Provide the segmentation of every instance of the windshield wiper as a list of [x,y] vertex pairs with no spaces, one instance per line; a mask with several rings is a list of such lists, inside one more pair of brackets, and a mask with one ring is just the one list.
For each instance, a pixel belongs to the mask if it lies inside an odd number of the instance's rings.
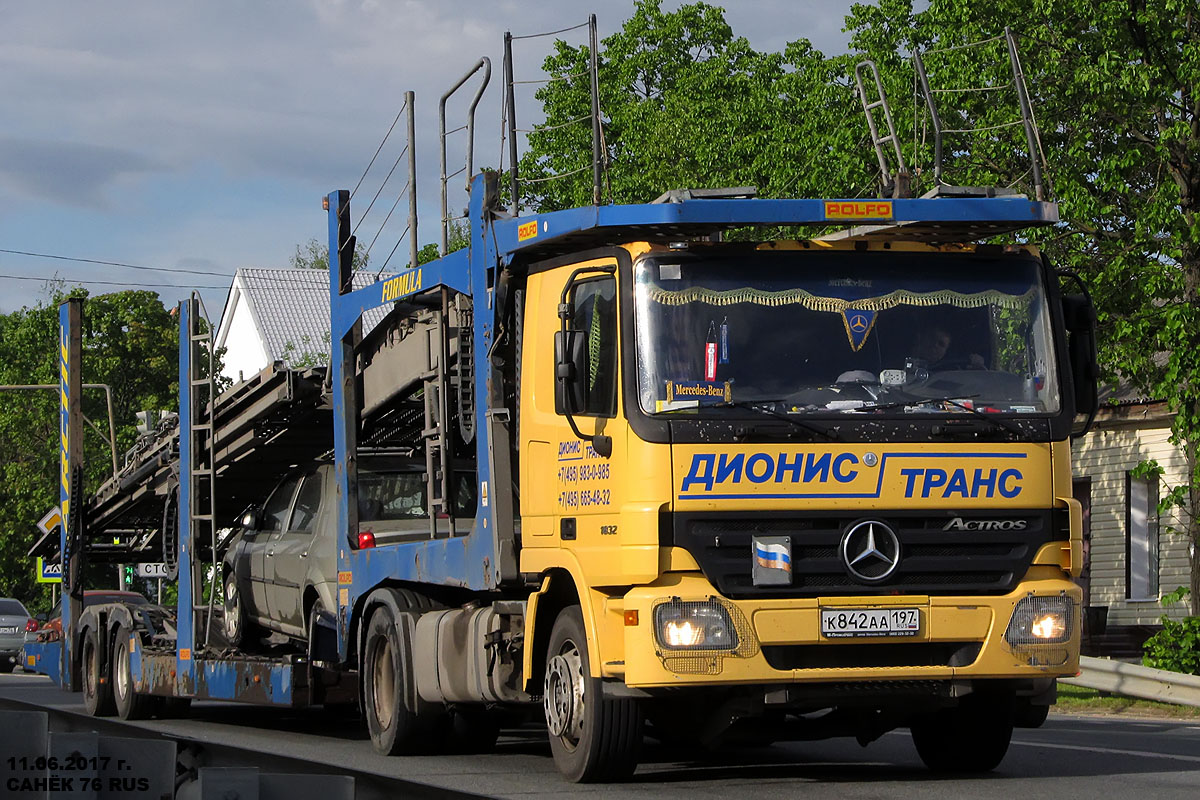
[[1014,424],[1006,420],[981,411],[971,405],[961,402],[961,400],[972,399],[979,395],[956,395],[955,397],[911,398],[899,401],[862,406],[851,410],[858,412],[889,409],[907,406],[920,406],[938,403],[945,403],[965,411],[996,426],[1003,428],[1023,439],[1029,440],[1029,434]]
[[708,407],[747,409],[781,420],[796,428],[818,435],[832,441],[837,441],[838,437],[833,433],[766,406],[786,401],[779,399],[759,399],[757,400],[746,400],[724,401],[713,404]]

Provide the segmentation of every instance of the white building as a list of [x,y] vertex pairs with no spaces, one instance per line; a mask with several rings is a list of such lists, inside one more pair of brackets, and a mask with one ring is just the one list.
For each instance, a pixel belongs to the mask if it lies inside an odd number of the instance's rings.
[[[216,346],[225,349],[222,374],[236,383],[251,377],[273,362],[280,361],[293,368],[328,365],[331,348],[329,314],[329,275],[327,271],[314,269],[239,269],[235,275],[217,330]],[[389,309],[382,307],[367,312],[364,316],[364,333],[375,327]],[[373,273],[361,272],[354,276],[354,289],[363,288],[377,280]],[[392,274],[381,274],[378,280],[386,280]]]
[[[1163,402],[1135,400],[1102,407],[1092,431],[1073,445],[1074,496],[1084,505],[1084,531],[1087,568],[1084,575],[1085,605],[1107,609],[1107,631],[1096,650],[1104,653],[1104,638],[1113,647],[1127,651],[1158,626],[1164,613],[1174,618],[1188,615],[1188,601],[1165,608],[1158,602],[1161,596],[1189,583],[1190,567],[1185,514],[1178,507],[1160,515],[1157,508],[1159,500],[1175,487],[1187,483],[1188,473],[1184,452],[1170,442],[1171,413]],[[1139,464],[1154,460],[1164,469],[1161,477],[1141,477],[1135,473]]]

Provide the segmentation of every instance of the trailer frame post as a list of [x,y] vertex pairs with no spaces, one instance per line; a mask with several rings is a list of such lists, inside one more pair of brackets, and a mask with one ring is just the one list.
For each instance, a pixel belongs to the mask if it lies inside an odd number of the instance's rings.
[[62,642],[60,670],[64,687],[73,692],[82,689],[80,662],[73,646],[78,622],[83,610],[83,567],[85,559],[82,530],[83,419],[81,405],[82,383],[82,298],[70,298],[60,305],[60,350],[59,354],[60,376],[60,548],[64,580],[62,610]]
[[[348,606],[349,591],[342,587],[342,576],[347,570],[347,549],[356,545],[358,536],[357,455],[359,420],[359,400],[355,371],[355,351],[362,337],[361,312],[356,322],[343,334],[334,331],[331,343],[330,367],[333,410],[334,472],[337,500],[336,544],[337,548],[339,581],[337,619],[338,656],[345,661],[352,653],[349,637],[350,610]],[[328,221],[331,307],[336,307],[336,299],[353,290],[352,258],[355,241],[351,232],[350,197],[346,190],[336,190],[327,196],[329,214]]]

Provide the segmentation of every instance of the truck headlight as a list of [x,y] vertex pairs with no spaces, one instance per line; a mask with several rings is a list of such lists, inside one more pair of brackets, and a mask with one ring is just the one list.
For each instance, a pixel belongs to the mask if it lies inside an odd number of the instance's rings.
[[726,609],[720,604],[712,600],[696,602],[673,600],[657,606],[654,611],[655,631],[657,640],[663,648],[671,650],[735,650],[738,645],[738,637]]
[[1015,648],[1020,649],[1039,644],[1060,644],[1070,639],[1073,633],[1075,621],[1075,610],[1073,602],[1065,595],[1046,597],[1028,596],[1020,600],[1016,606],[1005,634],[1005,640]]

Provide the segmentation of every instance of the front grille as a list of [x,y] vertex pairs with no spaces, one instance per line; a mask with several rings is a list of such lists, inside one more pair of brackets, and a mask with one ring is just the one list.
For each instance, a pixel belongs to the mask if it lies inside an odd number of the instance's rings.
[[974,663],[982,648],[979,642],[915,642],[836,645],[801,645],[763,646],[763,654],[769,665],[776,670],[936,666],[963,667]]
[[[752,516],[735,512],[676,514],[673,523],[674,544],[688,550],[720,593],[729,598],[790,597],[909,594],[1002,594],[1011,590],[1027,570],[1041,544],[1066,537],[1066,527],[1058,518],[1066,512],[1042,510],[967,514],[951,512],[891,512],[867,516],[775,512]],[[854,578],[843,563],[839,546],[843,535],[852,524],[865,518],[884,522],[894,530],[900,542],[901,556],[896,570],[884,581],[872,584]],[[791,584],[754,586],[752,574],[752,543],[755,535],[791,537]],[[1022,530],[945,530],[946,525],[958,517],[969,522],[1025,523]]]

